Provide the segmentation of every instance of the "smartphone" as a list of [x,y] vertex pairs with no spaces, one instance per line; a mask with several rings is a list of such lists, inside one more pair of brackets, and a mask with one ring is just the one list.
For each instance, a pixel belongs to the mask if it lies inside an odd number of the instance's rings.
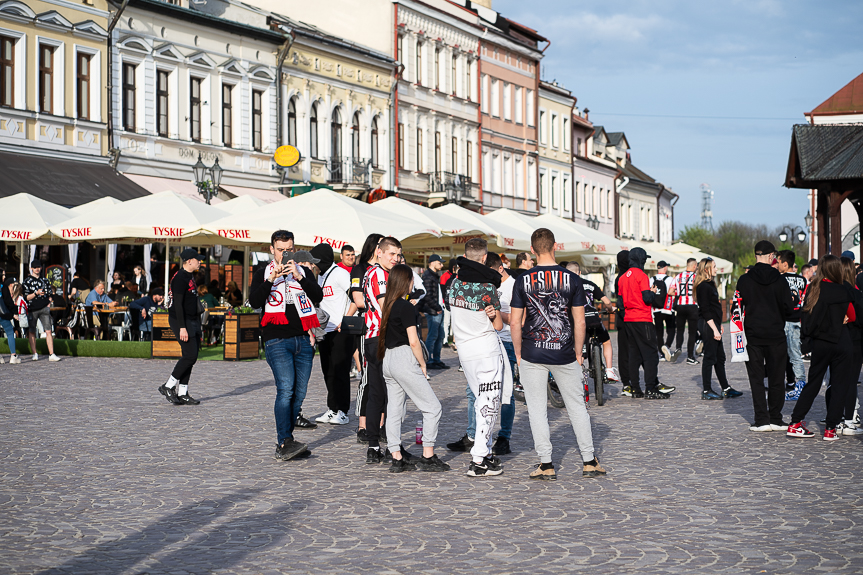
[[294,260],[294,252],[283,251],[281,255],[281,260],[279,263],[284,266],[287,262]]

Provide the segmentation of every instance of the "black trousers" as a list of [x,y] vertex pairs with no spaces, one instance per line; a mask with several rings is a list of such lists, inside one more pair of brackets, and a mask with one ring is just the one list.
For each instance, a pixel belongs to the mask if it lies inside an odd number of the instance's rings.
[[675,308],[676,312],[676,348],[681,350],[684,337],[684,329],[688,321],[688,330],[687,353],[688,358],[695,358],[695,344],[698,337],[698,305],[680,305]]
[[350,372],[353,362],[353,353],[355,349],[355,336],[338,331],[334,331],[326,334],[323,340],[319,343],[320,361],[327,391],[327,408],[335,412],[340,411],[347,414],[350,407]]
[[169,318],[169,325],[171,329],[176,336],[181,348],[182,356],[175,366],[172,375],[182,385],[188,385],[192,370],[197,360],[202,334],[201,326],[199,322],[186,321],[186,327],[188,334],[188,339],[185,343],[179,339],[180,334],[181,324],[173,318]]
[[704,356],[702,362],[702,378],[703,388],[705,391],[711,389],[711,371],[715,371],[719,384],[723,390],[729,387],[727,379],[725,366],[726,362],[726,355],[724,347],[723,340],[715,340],[711,328],[702,320],[700,320],[700,331],[703,335],[704,349],[703,348]]
[[854,351],[847,328],[842,328],[838,343],[834,343],[813,339],[810,367],[808,378],[792,413],[792,423],[803,421],[820,391],[826,371],[830,368],[830,396],[827,402],[827,413],[825,427],[834,428],[843,420],[848,396],[848,387],[852,384],[856,388],[857,376],[854,372]]
[[[754,425],[759,426],[770,424],[782,425],[782,411],[785,400],[784,370],[787,359],[787,345],[784,339],[781,343],[766,345],[747,344],[747,350],[749,359],[746,363],[746,367],[751,389],[754,412]],[[766,376],[768,385],[765,393],[764,380]]]
[[655,327],[652,322],[626,322],[625,327],[629,340],[629,368],[630,384],[633,389],[640,388],[639,381],[639,368],[644,367],[645,391],[655,391],[658,384],[658,365],[659,361]]
[[674,315],[661,313],[656,313],[654,316],[654,323],[656,330],[657,341],[660,346],[664,343],[665,346],[670,347],[674,341],[676,330],[676,319]]
[[365,373],[366,385],[365,394],[369,397],[366,409],[366,430],[370,448],[379,446],[381,417],[385,412],[387,401],[386,385],[382,372],[382,363],[377,356],[378,337],[365,339]]
[[617,318],[618,336],[618,359],[619,373],[621,380],[621,384],[623,387],[630,385],[629,344],[629,339],[625,323],[618,314]]

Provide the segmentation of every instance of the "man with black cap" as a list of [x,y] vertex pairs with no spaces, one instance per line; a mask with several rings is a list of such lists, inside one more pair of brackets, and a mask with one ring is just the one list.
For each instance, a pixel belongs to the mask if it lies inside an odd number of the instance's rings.
[[187,394],[191,372],[197,360],[202,333],[201,324],[201,314],[203,310],[199,300],[194,274],[199,269],[202,257],[194,248],[185,248],[180,255],[183,264],[170,281],[169,294],[169,326],[180,344],[182,355],[167,382],[159,387],[158,391],[170,402],[176,405],[198,405],[200,401]]
[[617,255],[617,260],[618,272],[615,279],[614,292],[617,297],[617,303],[615,312],[618,340],[618,360],[620,380],[623,389],[631,388],[629,365],[629,340],[627,332],[624,328],[625,314],[625,308],[622,295],[619,288],[619,283],[621,276],[629,269],[629,250],[621,250]]
[[[754,422],[750,427],[751,432],[784,431],[789,425],[783,421],[781,412],[785,401],[784,373],[788,355],[785,328],[786,319],[793,309],[793,298],[788,284],[772,265],[776,249],[770,241],[761,240],[755,246],[756,264],[738,280],[735,297],[742,307],[744,332],[746,337],[746,349],[749,359],[746,363],[747,372],[750,383],[754,412]],[[766,397],[764,383],[765,376],[768,381]]]
[[443,301],[439,273],[443,268],[443,260],[439,255],[434,254],[429,257],[427,269],[423,272],[422,281],[425,292],[416,309],[425,314],[428,327],[428,331],[425,343],[430,357],[426,366],[430,369],[449,369],[449,367],[441,361],[441,351],[444,340],[443,319]]
[[52,288],[48,278],[41,277],[42,263],[39,259],[34,259],[30,265],[30,274],[22,283],[24,297],[28,307],[27,315],[29,324],[28,333],[30,348],[33,352],[32,361],[38,360],[38,354],[36,348],[37,322],[41,323],[44,331],[49,353],[49,361],[60,361],[59,357],[54,354],[53,337],[53,323],[50,310]]
[[[625,308],[624,328],[629,340],[629,366],[630,386],[629,393],[624,388],[623,395],[648,399],[667,399],[676,388],[659,383],[658,375],[658,350],[655,327],[653,323],[652,310],[658,288],[650,286],[650,282],[643,268],[649,256],[643,248],[637,247],[629,251],[629,269],[620,277],[619,287]],[[639,369],[644,366],[645,392],[642,393],[639,383]]]
[[327,411],[315,420],[320,423],[343,425],[349,422],[348,413],[350,406],[350,373],[355,347],[354,336],[341,331],[342,320],[351,305],[348,295],[351,283],[350,273],[342,267],[334,264],[333,248],[330,244],[322,243],[312,248],[311,255],[317,259],[318,281],[324,295],[319,307],[329,315],[327,324],[324,328],[325,336],[319,343],[320,361],[327,391]]

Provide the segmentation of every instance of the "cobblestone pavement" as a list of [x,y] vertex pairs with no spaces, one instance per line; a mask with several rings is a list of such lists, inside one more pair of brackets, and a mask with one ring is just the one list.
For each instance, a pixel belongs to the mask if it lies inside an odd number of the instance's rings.
[[[80,574],[207,573],[564,573],[587,567],[594,573],[858,573],[863,571],[861,536],[861,439],[847,436],[834,443],[747,431],[752,408],[742,365],[730,366],[731,384],[746,394],[737,400],[700,401],[700,366],[659,364],[662,381],[679,387],[671,400],[659,402],[622,398],[614,385],[605,407],[591,406],[595,444],[609,475],[601,479],[581,478],[579,453],[564,411],[549,407],[558,482],[533,482],[526,477],[536,461],[524,406],[518,403],[512,455],[504,457],[505,474],[478,480],[465,476],[469,455],[438,451],[453,467],[452,472],[389,474],[386,467],[365,465],[363,447],[355,442],[355,423],[296,433],[314,449],[312,458],[290,462],[274,461],[273,384],[267,363],[202,362],[195,369],[191,392],[202,399],[201,406],[172,407],[155,391],[173,365],[168,361],[68,358],[60,363],[39,362],[0,366],[3,401],[0,454],[0,573]],[[431,379],[444,407],[440,445],[462,436],[466,419],[463,375],[452,369]],[[317,361],[304,413],[315,417],[325,410],[325,393]],[[403,437],[412,452],[417,410],[410,404]],[[824,417],[823,399],[817,400],[810,422]],[[445,349],[444,361],[455,367],[455,355]]]

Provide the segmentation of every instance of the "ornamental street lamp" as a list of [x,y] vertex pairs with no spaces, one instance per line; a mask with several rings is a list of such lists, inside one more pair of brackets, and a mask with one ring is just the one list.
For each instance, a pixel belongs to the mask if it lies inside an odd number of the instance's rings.
[[802,243],[806,240],[807,234],[802,228],[798,226],[794,226],[793,229],[786,227],[779,233],[779,238],[781,242],[785,242],[791,240],[791,245],[794,246],[794,233],[796,236],[798,243]]
[[196,164],[192,167],[198,192],[205,197],[205,202],[210,205],[212,197],[217,197],[223,170],[219,164],[218,158],[215,159],[213,166],[208,168],[202,161],[201,153],[200,152]]
[[586,221],[587,225],[593,229],[598,230],[600,223],[598,216],[588,216],[587,220]]

